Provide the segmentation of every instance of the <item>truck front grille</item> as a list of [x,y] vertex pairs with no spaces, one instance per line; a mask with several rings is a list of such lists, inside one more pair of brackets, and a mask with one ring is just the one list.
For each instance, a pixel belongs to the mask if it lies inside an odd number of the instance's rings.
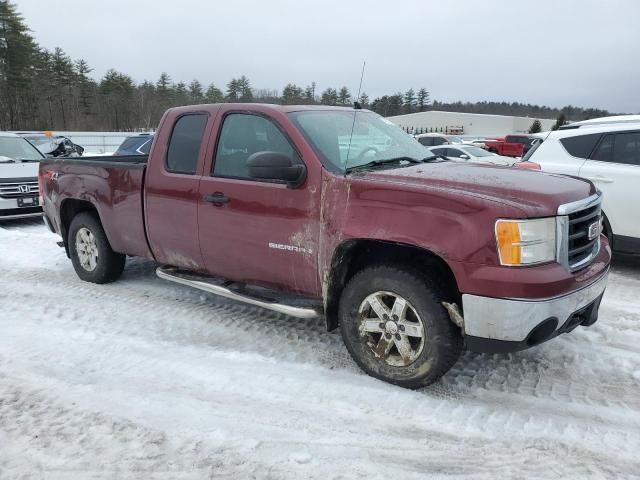
[[[599,225],[594,227],[594,224],[599,224],[601,217],[601,206],[599,203],[584,209],[573,212],[568,215],[568,262],[571,270],[577,270],[588,265],[590,260],[598,253],[599,245]],[[596,233],[594,237],[594,228]],[[589,238],[591,233],[592,238]]]
[[20,182],[0,183],[0,198],[4,198],[6,199],[27,197],[31,196],[35,196],[39,194],[38,184],[37,180]]

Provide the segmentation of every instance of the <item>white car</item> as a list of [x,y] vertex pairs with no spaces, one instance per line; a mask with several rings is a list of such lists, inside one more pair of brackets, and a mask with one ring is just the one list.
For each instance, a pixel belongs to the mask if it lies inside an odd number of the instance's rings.
[[612,123],[600,124],[585,124],[577,128],[564,129],[552,132],[544,140],[533,147],[524,158],[540,165],[543,171],[573,175],[591,180],[604,195],[602,205],[604,231],[615,251],[627,253],[640,253],[640,122],[623,122],[616,124]]
[[15,134],[0,132],[0,220],[42,216],[42,209],[39,203],[38,174],[39,162],[45,157],[40,151],[25,139]]
[[439,133],[425,133],[423,134],[418,134],[413,136],[420,143],[426,147],[436,146],[448,144],[462,144],[466,143],[463,139],[455,135],[451,135]]
[[428,147],[427,149],[435,155],[441,155],[455,161],[466,161],[478,163],[485,163],[509,167],[516,165],[521,162],[521,159],[497,155],[474,145],[466,145],[445,145],[437,147]]

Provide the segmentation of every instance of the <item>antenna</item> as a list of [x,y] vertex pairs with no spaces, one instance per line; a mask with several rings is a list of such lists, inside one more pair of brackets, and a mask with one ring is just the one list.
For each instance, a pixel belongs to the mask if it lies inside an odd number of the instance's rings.
[[351,131],[349,141],[347,152],[347,156],[345,162],[345,172],[348,165],[349,156],[351,147],[353,134],[356,120],[357,110],[360,110],[362,108],[358,101],[359,100],[362,86],[364,73],[366,64],[366,59],[363,63],[358,91],[357,97],[354,103],[354,113]]

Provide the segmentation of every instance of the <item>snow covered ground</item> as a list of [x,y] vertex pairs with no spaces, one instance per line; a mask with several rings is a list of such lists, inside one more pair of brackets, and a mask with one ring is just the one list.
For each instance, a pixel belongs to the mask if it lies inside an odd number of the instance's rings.
[[140,478],[337,479],[366,478],[397,479],[434,478],[640,478],[640,260],[618,261],[611,276],[598,323],[589,329],[582,328],[529,351],[503,356],[466,353],[440,383],[420,391],[408,391],[377,381],[361,373],[348,356],[339,335],[326,333],[321,320],[298,320],[235,303],[156,279],[152,262],[130,259],[122,280],[104,287],[80,282],[54,236],[38,221],[21,221],[0,226],[0,478]]

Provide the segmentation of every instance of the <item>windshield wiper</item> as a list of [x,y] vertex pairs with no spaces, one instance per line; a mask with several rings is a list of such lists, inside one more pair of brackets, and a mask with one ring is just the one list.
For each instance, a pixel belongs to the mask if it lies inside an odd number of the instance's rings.
[[19,161],[24,162],[39,162],[43,159],[18,159]]
[[436,154],[422,159],[422,162],[430,162],[438,160],[443,161],[449,161],[449,158],[444,155]]
[[394,157],[395,158],[373,160],[365,164],[353,166],[346,169],[346,173],[356,170],[371,168],[392,164],[399,164],[404,161],[413,164],[422,163],[422,161],[411,157],[404,156]]

